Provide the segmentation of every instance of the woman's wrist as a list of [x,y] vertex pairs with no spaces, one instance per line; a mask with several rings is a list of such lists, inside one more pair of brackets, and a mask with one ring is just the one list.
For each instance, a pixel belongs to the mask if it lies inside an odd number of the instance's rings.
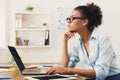
[[65,43],[68,43],[68,40],[67,39],[63,39],[64,44]]
[[70,74],[71,73],[71,69],[70,68],[66,68],[66,74]]

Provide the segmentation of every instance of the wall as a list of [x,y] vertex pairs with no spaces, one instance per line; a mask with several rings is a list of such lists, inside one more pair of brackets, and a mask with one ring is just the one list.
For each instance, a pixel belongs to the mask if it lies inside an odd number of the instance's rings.
[[6,0],[1,0],[0,6],[1,4],[0,11],[0,27],[1,25],[0,33],[0,37],[2,37],[0,40],[0,47],[5,47],[6,43],[6,36],[5,32],[6,28]]
[[9,57],[5,57],[9,55],[6,54],[6,49],[5,49],[7,42],[7,32],[6,34],[7,28],[6,30],[7,24],[6,23],[8,22],[7,11],[7,5],[5,4],[7,4],[6,0],[1,0],[0,5],[0,63],[6,61],[10,60],[7,58]]
[[[118,10],[118,7],[120,7],[119,2],[120,4],[120,1],[116,0],[97,0],[9,0],[8,4],[9,3],[10,4],[9,7],[9,26],[8,25],[9,31],[8,37],[9,39],[9,45],[12,45],[14,43],[14,39],[13,37],[15,36],[14,31],[14,25],[15,27],[14,20],[14,13],[17,12],[24,11],[25,5],[26,7],[29,3],[30,4],[35,6],[35,11],[46,12],[50,13],[52,14],[51,18],[52,16],[52,30],[51,34],[52,34],[51,38],[52,44],[50,48],[41,48],[25,49],[21,49],[23,50],[18,49],[19,54],[23,56],[23,58],[22,58],[24,62],[60,62],[61,58],[62,41],[62,37],[64,30],[59,30],[56,25],[55,21],[55,17],[56,9],[59,7],[67,7],[74,8],[74,7],[79,5],[88,3],[89,2],[93,2],[99,5],[101,8],[102,9],[104,18],[103,19],[103,23],[100,27],[100,32],[101,32],[107,35],[111,36],[113,46],[116,52],[117,56],[117,58],[120,58],[120,37],[116,36],[120,33],[119,29],[120,17],[120,10]],[[120,65],[118,62],[118,60],[117,59],[117,64]],[[9,55],[9,52],[8,53]]]

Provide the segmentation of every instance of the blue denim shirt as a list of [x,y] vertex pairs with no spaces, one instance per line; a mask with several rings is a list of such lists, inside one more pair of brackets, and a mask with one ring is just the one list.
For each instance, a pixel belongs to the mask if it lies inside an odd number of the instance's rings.
[[81,62],[84,66],[87,69],[91,69],[95,70],[96,74],[96,80],[103,80],[108,76],[114,75],[120,73],[120,69],[118,67],[117,69],[116,62],[116,56],[111,44],[110,38],[106,36],[104,36],[101,34],[95,29],[94,29],[90,38],[90,52],[89,57],[88,57],[85,49],[83,40],[80,37],[77,42],[77,43],[74,47],[72,51],[71,53],[70,51],[69,58],[69,65],[67,66],[71,67],[75,67],[75,66],[77,62]]

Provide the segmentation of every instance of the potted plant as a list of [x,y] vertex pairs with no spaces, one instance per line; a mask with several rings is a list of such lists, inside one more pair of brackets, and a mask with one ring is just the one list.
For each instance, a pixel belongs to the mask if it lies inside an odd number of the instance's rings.
[[27,11],[33,11],[34,7],[30,5],[29,4],[26,8]]

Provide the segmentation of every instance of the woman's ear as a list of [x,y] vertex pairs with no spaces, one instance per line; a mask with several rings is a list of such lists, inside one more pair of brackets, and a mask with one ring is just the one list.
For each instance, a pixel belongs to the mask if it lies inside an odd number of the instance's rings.
[[89,25],[88,24],[88,19],[84,19],[83,22],[83,26]]

